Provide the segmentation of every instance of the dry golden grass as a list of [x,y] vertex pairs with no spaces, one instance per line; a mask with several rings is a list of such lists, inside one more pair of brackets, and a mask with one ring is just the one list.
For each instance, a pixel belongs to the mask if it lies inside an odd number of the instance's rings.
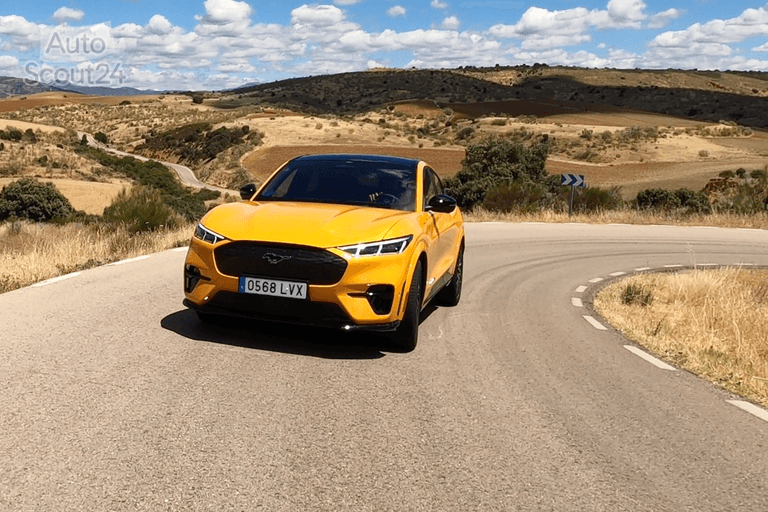
[[[695,270],[677,273],[639,274],[609,285],[599,293],[594,302],[595,308],[609,322],[626,335],[672,363],[691,371],[725,388],[768,406],[768,270],[756,269],[723,268],[710,270]],[[652,295],[651,305],[625,304],[623,298],[628,286],[635,286]]]
[[116,261],[186,245],[194,228],[193,224],[186,224],[177,228],[150,233],[132,235],[121,227],[102,225],[83,226],[74,224],[58,225],[21,222],[6,222],[0,226],[0,294],[5,292],[68,273]]
[[768,213],[752,214],[747,215],[731,213],[699,214],[685,215],[673,212],[650,212],[627,209],[623,210],[611,210],[597,213],[585,214],[575,214],[570,218],[567,213],[559,213],[547,211],[525,214],[491,212],[480,209],[465,214],[465,219],[469,222],[531,222],[605,224],[669,225],[692,226],[706,226],[732,228],[768,229]]

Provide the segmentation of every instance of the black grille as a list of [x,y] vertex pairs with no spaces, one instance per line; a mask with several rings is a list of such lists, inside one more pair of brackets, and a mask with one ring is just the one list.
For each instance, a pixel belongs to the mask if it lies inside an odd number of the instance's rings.
[[247,275],[305,281],[317,285],[331,285],[340,281],[347,267],[347,261],[325,250],[311,247],[269,244],[263,244],[255,242],[232,242],[216,248],[214,252],[217,268],[224,274],[235,277]]
[[204,308],[212,312],[221,312],[231,315],[257,318],[267,320],[320,325],[325,325],[334,327],[351,322],[349,318],[338,305],[330,303],[316,302],[305,300],[227,292],[218,292]]

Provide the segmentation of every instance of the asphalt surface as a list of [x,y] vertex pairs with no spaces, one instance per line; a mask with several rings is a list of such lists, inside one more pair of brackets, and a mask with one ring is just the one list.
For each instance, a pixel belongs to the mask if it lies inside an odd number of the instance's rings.
[[598,331],[583,318],[587,309],[572,306],[575,289],[593,278],[638,268],[683,264],[768,264],[768,232],[674,227],[473,224],[467,227],[466,274],[463,302],[456,308],[429,308],[422,322],[420,344],[413,353],[401,353],[377,336],[260,325],[257,321],[206,327],[181,306],[183,251],[169,251],[119,265],[91,269],[62,281],[0,294],[0,511],[127,510],[574,511],[768,511],[768,423],[726,402],[734,397],[686,372],[661,370],[623,348],[628,342],[612,330]]

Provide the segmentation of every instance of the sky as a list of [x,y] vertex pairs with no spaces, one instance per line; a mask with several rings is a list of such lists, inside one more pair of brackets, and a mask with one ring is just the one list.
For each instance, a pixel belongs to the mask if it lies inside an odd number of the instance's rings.
[[358,71],[374,68],[455,68],[461,66],[502,66],[539,63],[593,68],[644,69],[768,70],[768,4],[739,0],[727,2],[720,0],[538,0],[534,2],[498,0],[329,0],[319,3],[304,3],[300,0],[37,0],[18,3],[4,0],[0,12],[0,76],[11,76],[49,83],[55,80],[81,85],[166,90],[219,90],[288,78]]

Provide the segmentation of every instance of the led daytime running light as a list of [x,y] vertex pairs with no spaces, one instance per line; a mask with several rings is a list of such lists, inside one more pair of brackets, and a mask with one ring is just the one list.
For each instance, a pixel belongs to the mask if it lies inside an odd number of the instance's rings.
[[226,238],[208,229],[199,223],[196,228],[194,236],[202,241],[210,243],[215,245],[217,243],[225,239]]
[[410,234],[409,236],[400,238],[387,240],[378,242],[364,243],[347,246],[339,247],[339,249],[357,258],[369,256],[392,255],[402,254],[414,237]]

